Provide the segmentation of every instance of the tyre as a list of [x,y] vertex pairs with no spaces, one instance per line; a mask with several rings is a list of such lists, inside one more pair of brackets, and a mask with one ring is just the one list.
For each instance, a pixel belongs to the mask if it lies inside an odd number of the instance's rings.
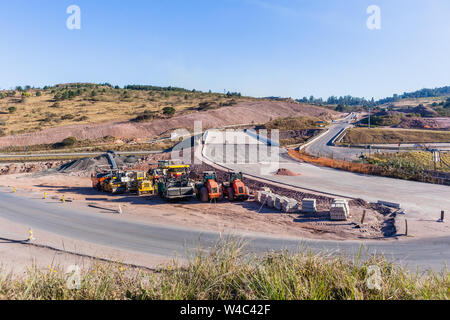
[[200,193],[200,200],[203,202],[208,202],[209,200],[209,196],[208,191],[206,187],[202,187],[204,188],[201,188]]
[[229,200],[230,201],[234,201],[234,191],[232,187],[227,187],[226,190],[227,196]]
[[217,199],[218,201],[222,201],[224,198],[224,191],[222,187],[220,187],[219,190],[220,190],[220,194],[218,198]]

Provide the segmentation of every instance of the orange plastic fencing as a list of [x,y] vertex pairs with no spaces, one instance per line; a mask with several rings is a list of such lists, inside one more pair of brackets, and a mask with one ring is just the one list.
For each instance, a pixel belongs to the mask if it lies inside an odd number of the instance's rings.
[[369,174],[373,173],[377,171],[377,167],[369,164],[355,163],[347,161],[333,159],[325,157],[316,157],[309,155],[305,153],[294,150],[289,150],[288,152],[290,156],[294,158],[305,162],[327,167],[344,170],[356,173]]

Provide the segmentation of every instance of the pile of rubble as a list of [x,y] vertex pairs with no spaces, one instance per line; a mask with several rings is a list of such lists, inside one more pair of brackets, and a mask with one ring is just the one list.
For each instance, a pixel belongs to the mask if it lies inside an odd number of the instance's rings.
[[62,161],[55,161],[53,162],[32,162],[20,163],[4,164],[0,165],[0,175],[6,175],[24,173],[33,173],[47,170],[58,167],[64,162]]

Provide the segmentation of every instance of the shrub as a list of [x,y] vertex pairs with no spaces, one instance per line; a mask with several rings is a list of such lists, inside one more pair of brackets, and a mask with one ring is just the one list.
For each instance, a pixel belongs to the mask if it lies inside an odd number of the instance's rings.
[[81,116],[81,117],[76,119],[75,121],[84,121],[88,120],[88,117],[86,116]]
[[163,114],[167,116],[171,117],[175,114],[176,110],[172,107],[164,107],[163,110]]
[[70,114],[66,114],[66,115],[61,116],[61,120],[70,120],[74,118],[74,115]]
[[12,106],[8,108],[9,113],[11,113],[11,114],[15,112],[17,109],[15,106]]
[[73,137],[69,137],[58,143],[55,143],[53,146],[53,148],[57,149],[60,148],[69,147],[74,145],[77,141],[77,139],[76,138],[72,136]]

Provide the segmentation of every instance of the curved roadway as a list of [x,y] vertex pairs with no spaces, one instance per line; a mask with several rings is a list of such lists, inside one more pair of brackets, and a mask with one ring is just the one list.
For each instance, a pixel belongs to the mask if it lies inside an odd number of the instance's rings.
[[[172,257],[176,253],[180,256],[184,255],[187,249],[207,248],[213,245],[220,237],[218,233],[158,226],[135,222],[125,222],[119,218],[101,216],[97,214],[70,209],[66,204],[51,203],[25,198],[12,194],[0,193],[0,217],[38,229],[44,230],[58,235],[115,248]],[[384,253],[387,257],[405,265],[412,269],[418,267],[422,269],[429,268],[441,270],[444,264],[450,261],[450,252],[448,248],[449,239],[431,239],[419,241],[386,241],[360,242],[346,241],[340,242],[334,241],[304,240],[288,238],[279,239],[268,236],[260,236],[242,235],[244,240],[249,240],[248,249],[257,252],[264,252],[268,250],[280,250],[285,249],[293,251],[304,249],[316,251],[336,251],[353,256],[362,250],[363,257],[368,253]]]
[[[188,229],[153,225],[135,222],[127,222],[120,218],[103,216],[93,213],[72,209],[66,204],[48,203],[0,192],[0,217],[38,229],[67,237],[110,247],[171,257],[176,253],[180,255],[186,254],[186,249],[201,247],[207,248],[213,245],[220,237],[219,233]],[[329,190],[349,196],[366,198],[382,196],[387,200],[401,198],[403,206],[412,210],[407,215],[415,214],[423,217],[423,208],[426,200],[434,215],[436,208],[449,208],[449,188],[444,186],[430,185],[385,178],[357,175],[346,172],[300,164],[286,157],[281,160],[281,166],[290,167],[295,164],[303,176],[297,177],[271,176],[270,179],[278,179],[282,183],[288,183],[323,191]],[[353,255],[359,252],[363,245],[368,253],[381,253],[411,267],[430,268],[439,270],[450,261],[450,236],[430,239],[395,241],[334,241],[306,240],[268,236],[235,234],[251,240],[248,249],[257,252],[286,249],[294,251],[302,247],[316,251],[331,250]],[[230,167],[259,175],[258,165],[235,164]],[[215,147],[206,144],[204,149]]]

